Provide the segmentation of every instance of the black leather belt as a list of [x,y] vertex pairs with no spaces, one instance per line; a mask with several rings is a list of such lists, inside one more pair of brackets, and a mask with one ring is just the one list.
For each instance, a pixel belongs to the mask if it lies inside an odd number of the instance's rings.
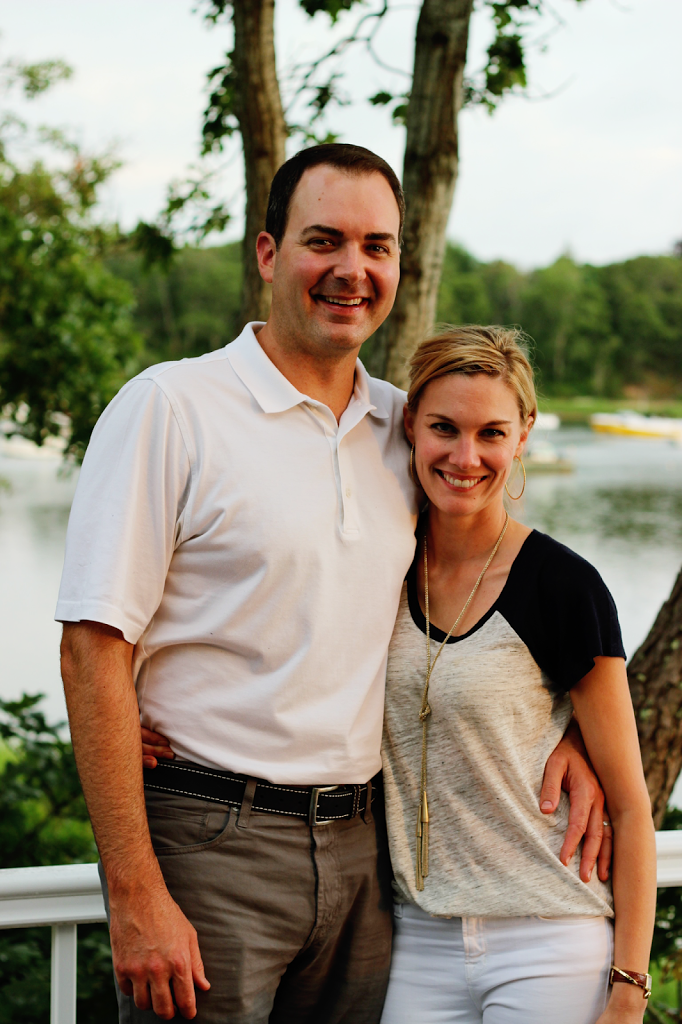
[[381,778],[381,772],[365,785],[342,785],[313,787],[278,785],[262,780],[252,780],[245,776],[213,769],[190,762],[159,761],[156,768],[143,770],[145,788],[189,796],[241,807],[247,785],[251,781],[256,782],[251,810],[300,817],[312,826],[321,825],[340,820],[350,820],[365,811],[369,793],[370,807]]

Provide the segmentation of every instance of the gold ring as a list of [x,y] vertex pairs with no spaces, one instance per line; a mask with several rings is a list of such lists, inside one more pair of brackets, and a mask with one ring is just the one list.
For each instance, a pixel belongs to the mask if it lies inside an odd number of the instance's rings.
[[605,819],[602,823],[604,828],[609,830],[612,826],[610,820]]

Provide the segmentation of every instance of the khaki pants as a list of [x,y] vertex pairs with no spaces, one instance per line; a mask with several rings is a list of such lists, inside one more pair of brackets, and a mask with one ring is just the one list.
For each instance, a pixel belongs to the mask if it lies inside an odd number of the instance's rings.
[[[371,814],[312,828],[301,819],[254,811],[245,814],[210,801],[146,790],[147,810],[152,839],[169,891],[198,932],[199,945],[211,991],[197,994],[199,1024],[379,1024],[388,979],[392,924],[389,862],[382,813],[377,814],[378,799]],[[142,1024],[160,1020],[153,1012],[137,1010],[132,999],[118,992],[121,1024]]]

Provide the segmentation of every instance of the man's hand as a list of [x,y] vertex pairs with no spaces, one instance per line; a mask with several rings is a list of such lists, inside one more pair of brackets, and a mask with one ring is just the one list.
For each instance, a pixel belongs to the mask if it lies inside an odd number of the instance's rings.
[[141,736],[143,757],[142,758],[143,766],[147,768],[156,768],[159,759],[173,759],[175,755],[170,746],[169,740],[165,736],[141,726]]
[[[171,1019],[175,1013],[174,1003],[186,1018],[196,1016],[195,986],[208,990],[195,930],[168,893],[151,841],[144,800],[139,713],[132,675],[133,646],[117,628],[88,621],[65,624],[62,645],[62,672],[75,756],[108,887],[114,969],[121,988],[142,1009],[152,1008],[161,1019]],[[108,737],[105,746],[99,741],[102,736]]]
[[610,825],[604,826],[604,822],[609,820],[604,807],[604,794],[590,763],[577,722],[571,722],[564,736],[551,755],[546,765],[540,799],[540,808],[543,814],[553,813],[558,805],[562,788],[568,793],[570,802],[569,823],[560,857],[563,864],[568,865],[584,835],[584,841],[580,869],[580,878],[585,882],[589,882],[596,862],[600,880],[605,882],[608,878],[612,854],[612,830]]
[[138,894],[122,899],[110,896],[112,953],[115,975],[124,995],[133,996],[137,1009],[150,1010],[163,1019],[172,1019],[175,1014],[174,1003],[185,1018],[190,1019],[196,1016],[195,986],[204,991],[209,989],[199,950],[196,931],[170,896],[165,886],[161,885],[152,894],[147,891],[142,899]]

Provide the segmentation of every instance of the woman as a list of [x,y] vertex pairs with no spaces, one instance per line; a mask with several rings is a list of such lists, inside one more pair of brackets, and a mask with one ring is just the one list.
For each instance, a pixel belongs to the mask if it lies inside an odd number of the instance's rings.
[[[505,487],[522,452],[537,412],[532,371],[513,330],[469,327],[450,330],[421,344],[413,359],[405,420],[413,470],[429,502],[420,524],[416,559],[405,585],[389,656],[383,757],[387,818],[397,900],[392,970],[382,1024],[453,1022],[493,1024],[625,1024],[642,1020],[655,904],[655,849],[650,807],[642,769],[618,623],[613,601],[595,569],[562,545],[510,518],[504,504]],[[559,858],[569,810],[564,797],[555,815],[543,816],[537,805],[544,763],[574,713],[606,795],[614,833],[613,894],[604,877],[579,878],[579,856],[566,865]],[[520,489],[520,474],[514,474],[510,497]]]

